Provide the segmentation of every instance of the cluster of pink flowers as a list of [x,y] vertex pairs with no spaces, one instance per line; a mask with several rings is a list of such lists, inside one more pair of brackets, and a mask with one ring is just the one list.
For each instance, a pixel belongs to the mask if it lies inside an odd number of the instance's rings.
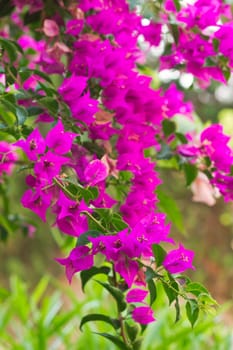
[[196,163],[200,171],[205,172],[207,171],[210,177],[210,183],[218,189],[226,201],[233,199],[233,183],[232,176],[233,156],[233,152],[229,145],[230,137],[223,133],[223,127],[219,124],[214,124],[203,131],[200,136],[200,140],[195,142],[192,139],[193,145],[190,143],[186,145],[182,145],[178,147],[178,152],[187,159],[190,159],[191,163]]
[[[18,40],[23,49],[31,48],[35,50],[31,64],[32,69],[38,65],[47,73],[62,73],[63,80],[58,89],[58,99],[69,106],[71,113],[70,124],[80,130],[81,137],[85,132],[96,148],[100,149],[101,156],[95,154],[79,142],[79,135],[66,129],[62,111],[58,117],[46,114],[40,115],[38,121],[52,122],[58,120],[44,138],[37,127],[25,140],[19,140],[14,144],[23,150],[32,164],[32,173],[25,178],[28,188],[22,198],[22,204],[33,211],[45,222],[49,207],[55,218],[54,224],[65,234],[78,238],[90,229],[88,217],[93,217],[97,208],[118,208],[127,227],[119,232],[100,232],[98,237],[87,236],[88,244],[77,245],[66,258],[56,259],[60,264],[64,265],[69,283],[76,272],[89,269],[94,265],[94,255],[101,254],[112,264],[130,290],[126,298],[127,302],[144,304],[134,308],[132,315],[135,321],[146,324],[154,320],[153,311],[144,301],[147,295],[146,288],[145,270],[139,262],[143,260],[149,266],[154,258],[152,244],[175,243],[168,237],[170,226],[166,222],[165,214],[158,212],[156,189],[161,182],[155,169],[156,164],[151,158],[145,155],[148,148],[160,150],[160,141],[163,137],[162,122],[178,113],[191,117],[192,105],[183,101],[183,94],[172,84],[166,91],[150,88],[151,78],[138,73],[136,64],[145,58],[137,44],[140,36],[153,45],[158,45],[162,39],[162,24],[151,21],[148,26],[143,26],[141,16],[130,10],[125,0],[83,0],[68,9],[72,17],[65,23],[55,18],[44,20],[42,30],[46,39],[38,42],[25,35]],[[217,0],[209,4],[203,0],[199,0],[193,5],[189,5],[177,12],[176,20],[180,23],[178,43],[172,44],[172,54],[161,59],[161,68],[186,65],[186,70],[207,84],[213,78],[225,82],[223,66],[205,67],[206,59],[211,58],[221,60],[221,55],[232,56],[228,40],[221,40],[228,24],[217,24],[222,16],[229,18],[229,8]],[[232,152],[227,145],[228,139],[218,124],[202,132],[199,146],[185,145],[178,147],[179,154],[196,162],[206,157],[211,160],[212,182],[226,198],[232,199],[233,180],[230,175],[233,158]],[[162,264],[165,270],[172,274],[182,273],[187,269],[193,269],[193,252],[181,246],[168,252]],[[98,190],[98,197],[87,201],[67,191],[67,168],[72,168],[76,176],[76,182],[83,190],[95,186]],[[119,201],[108,193],[108,186],[112,178],[120,182],[119,174],[130,172],[129,192]],[[13,163],[17,158],[8,144],[0,142],[0,176],[3,171],[9,174]],[[165,11],[161,18],[169,24],[170,15],[174,8],[172,1],[166,1]],[[24,84],[24,89],[35,89],[39,78],[32,76]],[[33,1],[30,5],[30,12],[41,10],[42,1]],[[218,29],[206,36],[205,29],[217,25]],[[218,54],[214,48],[214,39],[221,41]],[[67,57],[67,67],[61,59],[61,54]],[[14,0],[20,10],[24,2]]]
[[193,4],[189,4],[177,11],[173,1],[167,0],[165,4],[166,13],[164,16],[165,23],[169,23],[171,17],[173,25],[177,26],[176,37],[170,51],[170,54],[161,57],[161,62],[160,69],[182,67],[185,71],[193,74],[198,79],[200,84],[203,88],[209,85],[212,78],[226,84],[226,77],[229,73],[227,68],[229,63],[232,69],[232,47],[230,39],[233,27],[231,23],[232,17],[231,9],[230,5],[225,4],[220,0],[209,1],[203,0],[198,0]]

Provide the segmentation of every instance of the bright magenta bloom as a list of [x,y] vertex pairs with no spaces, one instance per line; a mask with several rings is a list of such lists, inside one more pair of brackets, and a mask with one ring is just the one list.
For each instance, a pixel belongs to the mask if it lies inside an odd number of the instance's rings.
[[23,149],[29,159],[33,161],[36,161],[39,155],[44,153],[46,146],[44,139],[41,134],[39,130],[37,128],[32,131],[32,132],[27,138],[26,140],[22,140],[22,139],[16,142],[15,145]]
[[65,131],[62,122],[59,120],[55,127],[50,130],[47,135],[45,140],[48,147],[52,149],[55,153],[60,154],[64,154],[70,151],[71,149],[72,143],[74,139],[77,135],[74,133]]
[[93,266],[94,262],[93,255],[90,254],[90,249],[86,246],[82,246],[74,248],[71,252],[69,256],[66,258],[58,258],[56,259],[60,264],[65,266],[67,279],[69,280],[69,283],[71,283],[73,275],[78,272],[84,270],[89,269]]
[[0,176],[4,173],[5,173],[9,175],[12,171],[14,166],[15,161],[19,158],[18,157],[14,150],[14,147],[10,144],[4,141],[0,141]]
[[192,263],[194,255],[194,252],[190,250],[187,250],[180,244],[178,249],[170,251],[166,256],[164,262],[163,260],[163,265],[166,270],[170,273],[173,274],[177,273],[181,273],[188,269],[195,269]]
[[139,302],[143,302],[148,293],[148,291],[137,288],[136,288],[129,291],[126,296],[126,300],[128,303]]
[[153,310],[148,306],[139,306],[134,309],[132,313],[132,318],[133,318],[135,322],[137,322],[141,324],[145,324],[145,325],[155,321],[156,320],[153,315]]

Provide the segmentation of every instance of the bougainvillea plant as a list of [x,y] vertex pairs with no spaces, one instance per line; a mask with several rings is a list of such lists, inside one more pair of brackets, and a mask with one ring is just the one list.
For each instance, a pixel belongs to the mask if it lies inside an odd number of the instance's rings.
[[[193,282],[182,273],[189,269],[194,269],[193,261],[194,253],[169,236],[170,226],[169,215],[166,211],[166,196],[158,186],[163,182],[158,173],[158,162],[172,162],[177,170],[184,172],[187,186],[193,185],[194,198],[213,204],[217,196],[223,196],[226,201],[233,199],[233,154],[221,124],[214,124],[200,132],[180,132],[177,125],[177,114],[195,125],[193,104],[184,100],[183,92],[173,82],[165,88],[153,86],[152,78],[144,74],[149,61],[153,61],[157,71],[176,71],[180,74],[189,73],[193,79],[193,83],[201,89],[207,88],[213,80],[226,85],[233,66],[233,48],[232,43],[233,27],[231,7],[220,0],[183,2],[176,0],[148,0],[129,3],[125,0],[33,0],[29,1],[14,0],[1,2],[0,75],[0,181],[3,207],[1,218],[1,238],[6,239],[9,227],[22,227],[29,235],[35,228],[24,219],[10,213],[6,191],[8,178],[16,167],[24,175],[27,187],[20,202],[47,223],[49,217],[63,235],[72,237],[73,246],[68,255],[55,258],[64,268],[70,284],[75,274],[80,273],[83,291],[87,282],[93,278],[111,294],[117,305],[118,315],[89,314],[83,316],[80,327],[91,321],[102,321],[111,325],[115,333],[99,333],[122,349],[140,349],[141,335],[147,325],[158,318],[152,307],[156,297],[156,285],[161,284],[176,312],[176,321],[180,316],[180,299],[185,300],[187,317],[194,326],[200,310],[207,310],[216,303],[201,284]],[[105,281],[98,279],[98,274],[106,275]]]

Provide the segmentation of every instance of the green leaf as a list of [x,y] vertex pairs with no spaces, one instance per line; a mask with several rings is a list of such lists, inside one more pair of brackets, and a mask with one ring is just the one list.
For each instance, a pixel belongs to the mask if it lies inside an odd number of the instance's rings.
[[3,227],[0,223],[0,241],[5,242],[7,241],[8,235],[8,231],[4,228],[6,227]]
[[88,190],[91,194],[91,200],[94,200],[98,198],[99,192],[97,187],[93,186],[94,187],[88,187]]
[[162,125],[163,131],[165,136],[168,136],[174,133],[175,133],[176,127],[176,126],[175,122],[168,119],[164,119],[162,123]]
[[157,267],[161,266],[167,253],[166,252],[161,246],[157,244],[153,244],[152,247],[153,252],[156,264]]
[[199,309],[197,301],[194,299],[189,299],[186,303],[185,307],[186,309],[186,313],[188,318],[190,322],[192,327],[193,327],[196,322],[198,318],[199,313]]
[[161,148],[161,150],[157,153],[156,158],[159,160],[165,159],[167,160],[172,158],[173,157],[173,153],[171,149],[168,144],[164,143],[162,143]]
[[15,67],[13,65],[11,66],[7,65],[9,66],[6,66],[6,70],[5,75],[6,73],[6,81],[8,85],[14,84],[16,82],[17,78],[17,71]]
[[35,23],[40,21],[42,15],[42,11],[32,12],[32,14],[30,11],[26,12],[23,18],[24,25],[32,24],[36,24]]
[[72,114],[70,108],[66,103],[62,102],[60,104],[60,112],[61,116],[64,116],[70,118],[72,117]]
[[52,83],[51,79],[50,79],[49,75],[36,69],[31,69],[24,67],[26,68],[21,68],[18,73],[22,78],[22,79],[26,80],[28,78],[32,75],[36,75],[42,78],[46,81],[50,83]]
[[105,225],[106,225],[110,224],[112,216],[112,214],[110,210],[105,208],[95,208],[95,213],[98,214],[99,218],[99,220],[100,218]]
[[42,78],[46,81],[52,84],[52,81],[48,74],[45,73],[41,71],[36,69],[33,69],[30,71],[34,72],[32,73]]
[[174,199],[166,194],[166,193],[159,188],[156,191],[158,199],[159,199],[158,208],[159,206],[160,210],[166,213],[168,218],[177,228],[180,232],[185,233],[185,229],[183,223],[183,218],[181,212],[176,203]]
[[202,305],[210,306],[214,306],[218,305],[218,304],[215,299],[213,299],[211,295],[210,296],[208,292],[206,293],[200,293],[198,296],[198,302],[204,304]]
[[113,327],[116,330],[120,328],[120,321],[117,319],[110,318],[109,316],[101,314],[90,314],[85,316],[82,318],[79,328],[80,326],[80,330],[82,330],[83,325],[87,323],[87,322],[94,321],[101,321],[107,323]]
[[181,7],[180,2],[179,0],[173,0],[175,7],[177,11],[180,11]]
[[38,100],[38,104],[47,109],[49,113],[51,113],[53,117],[53,115],[57,115],[59,107],[58,102],[52,97],[43,97]]
[[135,350],[141,350],[142,348],[142,343],[143,339],[141,337],[137,339],[132,345],[132,349]]
[[4,226],[4,228],[9,234],[13,234],[13,229],[12,224],[8,219],[8,218],[2,215],[0,215],[0,223],[3,228]]
[[[8,101],[1,99],[0,104],[0,115],[6,125],[6,126],[13,127],[16,121],[15,110],[15,106]],[[4,128],[4,125],[3,126]]]
[[156,286],[152,278],[151,280],[150,280],[147,282],[148,288],[150,295],[150,305],[152,305],[156,299],[157,297],[157,291]]
[[148,282],[157,276],[156,275],[156,274],[152,268],[147,266],[146,269],[145,275],[146,277],[146,282]]
[[217,63],[216,59],[215,59],[211,57],[207,57],[205,60],[204,67],[214,67],[218,64]]
[[29,117],[38,115],[42,113],[43,113],[44,110],[42,110],[44,109],[36,106],[32,106],[27,108],[27,112]]
[[[17,105],[15,99],[14,101],[14,96],[12,96],[9,94],[7,95],[5,95],[4,98],[1,99],[1,104],[3,104],[6,110],[5,113],[10,112],[14,114],[18,125],[23,125],[28,116],[28,113],[25,107]],[[4,113],[3,116],[4,118]],[[15,120],[14,121],[15,123]]]
[[213,38],[213,42],[212,40],[213,44],[213,45],[215,52],[219,53],[217,52],[219,52],[219,48],[220,42],[217,38]]
[[70,184],[67,186],[67,190],[80,199],[84,198],[83,199],[88,205],[91,200],[95,200],[98,196],[98,191],[97,187],[91,187],[85,188],[76,181],[78,180],[73,178],[69,177],[71,178],[66,179],[66,183],[67,182]]
[[28,113],[25,107],[21,106],[16,106],[16,114],[18,125],[23,125],[26,120],[28,116]]
[[4,84],[0,83],[0,93],[1,95],[5,92],[5,88],[6,89]]
[[187,144],[188,142],[186,138],[182,133],[178,132],[175,133],[175,134],[179,141],[183,144]]
[[121,231],[129,226],[128,225],[126,222],[125,223],[119,214],[115,213],[112,216],[111,220],[111,224],[116,231]]
[[95,334],[97,334],[109,340],[114,344],[120,349],[123,350],[131,350],[131,348],[126,345],[120,338],[112,335],[108,333],[101,333],[95,332]]
[[175,306],[176,314],[175,323],[179,321],[180,319],[180,308],[178,296],[175,301]]
[[137,324],[132,324],[132,325],[127,322],[124,322],[125,329],[129,338],[131,341],[131,342],[135,341],[140,330],[140,326]]
[[166,294],[168,298],[170,304],[175,300],[177,299],[179,291],[179,287],[177,283],[174,278],[170,275],[168,275],[169,277],[169,281],[162,280],[163,287]]
[[22,83],[26,81],[32,74],[32,72],[28,69],[23,69],[21,68],[18,72],[19,75]]
[[97,187],[92,187],[84,188],[79,185],[78,186],[78,191],[79,193],[84,199],[87,204],[92,200],[95,200],[98,196],[98,191]]
[[102,235],[102,233],[98,231],[94,230],[90,230],[86,232],[79,236],[77,242],[76,246],[82,246],[88,244],[90,242],[88,238],[89,236],[93,237],[97,237],[101,235]]
[[179,42],[179,29],[177,24],[173,24],[169,25],[171,26],[171,32],[175,42],[177,45]]
[[120,312],[124,311],[126,309],[127,305],[124,299],[124,295],[119,289],[112,286],[110,284],[99,281],[95,281],[104,287],[113,297],[115,300],[117,304],[118,310]]
[[13,5],[11,0],[0,0],[0,17],[2,17],[6,16],[10,14],[14,8],[14,5]]
[[196,178],[198,174],[198,170],[196,166],[192,164],[188,163],[184,163],[183,166],[184,171],[186,179],[186,186],[192,185],[191,184]]
[[[53,97],[55,95],[59,95],[57,91],[54,88],[44,84],[42,82],[38,81],[38,84],[41,90],[43,90],[46,94],[46,96],[51,97]],[[37,90],[38,92],[38,89]]]
[[103,274],[108,275],[110,271],[110,268],[106,266],[103,266],[98,268],[94,266],[90,269],[82,271],[80,274],[81,281],[82,287],[83,292],[85,287],[85,286],[90,279],[94,276],[98,274]]
[[13,42],[9,40],[2,37],[0,37],[0,46],[6,51],[11,62],[12,63],[16,61],[17,59],[17,50],[18,50],[16,46]]
[[162,282],[164,290],[168,298],[169,302],[170,305],[174,300],[176,300],[178,294],[168,285],[164,282]]
[[15,114],[16,114],[16,105],[7,99],[5,95],[4,98],[1,99],[0,103],[3,104],[6,109]]
[[202,293],[210,294],[208,292],[208,291],[202,284],[194,282],[189,283],[185,288],[185,291],[188,293],[192,293],[193,295],[198,296]]
[[223,68],[222,66],[222,71],[224,76],[227,82],[231,76],[231,70],[229,66],[224,66]]

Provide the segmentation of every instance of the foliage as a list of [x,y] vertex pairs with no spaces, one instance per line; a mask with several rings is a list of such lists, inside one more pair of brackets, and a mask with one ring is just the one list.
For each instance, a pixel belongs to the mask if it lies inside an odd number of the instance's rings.
[[[51,276],[45,275],[32,290],[25,282],[14,276],[10,278],[10,289],[1,289],[0,294],[1,317],[0,330],[0,348],[13,350],[24,349],[59,349],[84,350],[87,343],[90,350],[94,349],[98,346],[105,350],[116,348],[105,342],[101,337],[93,336],[91,332],[109,331],[111,328],[101,322],[96,322],[84,325],[82,332],[78,330],[77,324],[80,320],[80,315],[84,312],[91,311],[97,308],[103,315],[112,311],[100,300],[104,297],[102,289],[90,286],[85,294],[79,297],[69,288],[61,285]],[[225,350],[231,348],[233,336],[228,330],[223,327],[216,316],[210,315],[203,317],[192,330],[184,318],[174,325],[174,314],[166,301],[161,287],[154,308],[159,311],[160,316],[157,322],[149,326],[143,342],[143,348],[150,350],[166,348],[170,350],[180,347],[187,349],[197,349],[207,345],[217,350]]]

